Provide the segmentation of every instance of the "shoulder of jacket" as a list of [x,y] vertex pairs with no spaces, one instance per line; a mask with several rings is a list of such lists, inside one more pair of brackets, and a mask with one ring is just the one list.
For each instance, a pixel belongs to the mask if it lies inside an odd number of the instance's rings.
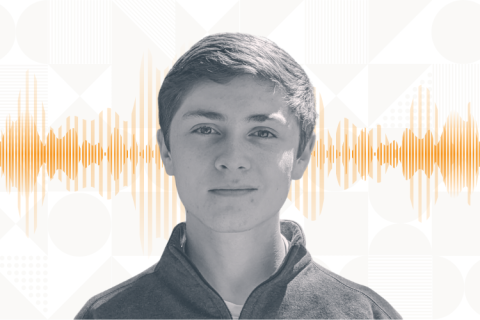
[[88,300],[75,317],[74,319],[90,319],[94,318],[94,310],[98,308],[102,305],[106,303],[111,299],[117,294],[124,291],[129,288],[134,286],[141,278],[154,272],[154,271],[158,262],[153,265],[139,274],[128,279],[114,286],[113,287],[95,295]]
[[370,304],[373,313],[378,315],[373,319],[403,319],[399,313],[392,307],[392,305],[376,292],[367,286],[354,282],[339,275],[325,268],[313,260],[312,259],[312,264],[317,271],[323,275],[321,276],[329,279],[338,285],[337,287],[355,294],[361,299],[369,304]]

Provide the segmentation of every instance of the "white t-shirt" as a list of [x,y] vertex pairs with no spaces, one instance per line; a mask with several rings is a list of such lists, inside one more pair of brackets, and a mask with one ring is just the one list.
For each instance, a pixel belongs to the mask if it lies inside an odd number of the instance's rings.
[[[224,300],[227,306],[231,313],[234,320],[236,320],[238,319],[240,314],[243,307],[243,305],[238,305],[225,300]],[[289,244],[288,240],[281,234],[282,238],[284,242],[285,248],[285,252],[288,252],[288,248]]]

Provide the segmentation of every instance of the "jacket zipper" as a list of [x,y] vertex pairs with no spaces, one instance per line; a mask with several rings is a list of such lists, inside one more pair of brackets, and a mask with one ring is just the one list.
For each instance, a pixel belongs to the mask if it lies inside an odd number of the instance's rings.
[[[259,284],[256,288],[254,288],[247,298],[244,304],[244,306],[245,306],[252,295],[256,290],[265,284],[269,283],[270,282],[276,278],[281,272],[286,264],[287,258],[291,250],[291,245],[290,245],[286,254],[281,264],[275,273],[270,277],[263,282]],[[237,319],[242,319],[242,314],[244,310],[244,307],[242,307],[242,309],[239,315],[239,318]]]
[[[242,315],[245,306],[252,295],[258,288],[271,281],[277,277],[281,272],[285,265],[292,246],[290,245],[286,255],[283,260],[281,264],[275,273],[270,277],[256,287],[252,291],[247,298],[243,306],[238,319],[242,319]],[[174,246],[177,251],[188,261],[196,272],[199,277],[221,300],[224,305],[227,309],[231,319],[234,319],[228,307],[218,292],[207,282],[193,263],[185,253],[181,250],[175,246]]]
[[228,307],[221,296],[220,295],[204,278],[194,264],[190,260],[188,256],[182,251],[175,246],[174,246],[177,251],[182,255],[183,255],[185,259],[189,262],[201,280],[219,297],[227,310],[230,316],[230,319],[233,319],[233,317]]

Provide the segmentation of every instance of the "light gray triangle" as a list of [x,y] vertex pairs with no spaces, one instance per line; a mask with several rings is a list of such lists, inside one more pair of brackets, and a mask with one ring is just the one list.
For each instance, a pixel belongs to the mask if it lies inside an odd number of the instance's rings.
[[109,64],[50,64],[51,68],[61,76],[76,92],[80,95],[111,65]]
[[384,65],[369,65],[368,81],[369,81],[368,87],[369,103],[368,115],[369,125],[376,121],[376,120],[404,91],[431,65],[417,64],[408,65],[406,64],[386,64]]
[[111,272],[112,286],[114,286],[123,282],[131,278],[132,276],[116,259],[112,258],[111,265]]
[[[34,243],[46,254],[48,254],[48,221],[47,208],[48,194],[46,194],[45,199],[42,206],[42,197],[41,186],[37,186],[37,229],[34,228],[34,222],[35,216],[34,211],[34,207],[33,203],[30,204],[29,213],[29,233],[28,238]],[[21,219],[15,224],[22,230],[26,237],[26,213],[22,213]],[[34,199],[33,194],[31,194],[31,198]],[[41,178],[37,180],[41,182]],[[48,180],[48,177],[45,178]],[[26,210],[22,210],[23,212]]]
[[49,319],[73,319],[88,300],[98,294],[113,287],[111,278],[112,276],[111,268],[114,261],[112,257],[110,257],[80,288],[65,301],[65,302]]
[[271,32],[275,30],[280,23],[289,16],[294,9],[304,0],[264,0],[260,1],[256,0],[242,0],[240,7],[240,32],[263,36],[267,37]]
[[239,32],[239,25],[240,21],[239,10],[239,3],[236,3],[207,33],[212,34],[223,32]]
[[[62,126],[62,136],[64,136],[67,131],[66,123],[66,119],[70,116],[70,129],[74,128],[75,122],[75,116],[78,117],[78,126],[79,130],[83,125],[82,123],[85,119],[87,122],[87,126],[89,127],[91,121],[94,120],[97,128],[98,124],[98,120],[99,114],[94,111],[82,98],[79,98],[71,105],[53,122],[51,126],[57,138],[58,138],[58,128]],[[105,124],[107,119],[105,109],[104,114]],[[47,135],[49,129],[47,127]],[[113,117],[113,111],[112,113],[112,119]]]
[[175,10],[176,18],[175,24],[176,36],[176,56],[179,57],[193,45],[198,41],[203,38],[206,34],[206,30],[183,8],[180,4],[176,3],[176,12]]
[[[8,280],[0,273],[0,319],[47,319],[20,291]],[[42,302],[41,306],[44,307],[43,301],[46,299],[42,297],[40,300]],[[25,286],[28,288],[28,285]]]
[[349,84],[351,80],[355,78],[366,65],[364,64],[307,64],[308,68],[313,71],[318,78],[336,95],[344,88]]
[[0,240],[15,224],[0,208]]
[[368,3],[368,30],[369,62],[396,37],[395,36],[399,33],[418,15],[420,11],[424,9],[432,0],[407,0],[397,1],[371,0]]

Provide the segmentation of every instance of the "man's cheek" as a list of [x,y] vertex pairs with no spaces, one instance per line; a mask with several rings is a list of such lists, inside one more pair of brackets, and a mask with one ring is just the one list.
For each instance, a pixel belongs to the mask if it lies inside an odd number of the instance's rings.
[[282,172],[286,175],[290,175],[293,165],[294,149],[290,149],[283,152],[280,156],[277,162],[278,162],[278,166]]

